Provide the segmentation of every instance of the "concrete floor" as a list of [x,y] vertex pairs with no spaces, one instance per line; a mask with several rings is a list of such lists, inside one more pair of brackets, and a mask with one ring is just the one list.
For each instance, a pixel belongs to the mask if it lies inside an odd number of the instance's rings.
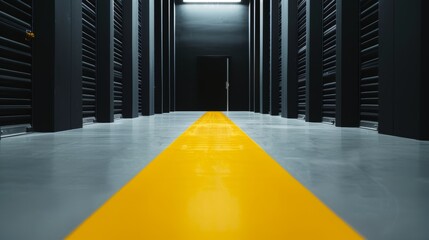
[[[0,239],[62,239],[142,169],[203,113],[178,112],[129,120],[120,120],[112,124],[95,124],[86,126],[82,129],[50,134],[32,134],[4,139],[0,143]],[[368,239],[429,239],[429,233],[429,148],[429,143],[377,134],[373,131],[358,129],[343,129],[323,124],[312,124],[299,120],[289,120],[278,117],[242,112],[231,112],[229,117],[286,169],[341,217]]]

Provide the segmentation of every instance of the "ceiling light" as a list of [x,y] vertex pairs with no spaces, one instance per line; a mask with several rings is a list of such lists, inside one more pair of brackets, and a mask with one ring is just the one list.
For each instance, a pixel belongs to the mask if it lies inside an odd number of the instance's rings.
[[183,0],[184,3],[237,3],[241,2],[241,0]]

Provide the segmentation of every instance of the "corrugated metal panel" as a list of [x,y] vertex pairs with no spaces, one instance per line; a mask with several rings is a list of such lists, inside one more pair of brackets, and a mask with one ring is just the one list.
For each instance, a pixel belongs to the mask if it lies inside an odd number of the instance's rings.
[[379,4],[378,0],[360,0],[360,114],[362,125],[371,126],[376,127],[378,122],[379,100],[379,78],[378,74],[379,58]]
[[96,14],[96,0],[82,0],[82,65],[83,69],[82,76],[82,90],[83,118],[95,118],[96,114],[96,75],[97,43],[97,35],[96,31],[97,27]]
[[123,65],[122,67],[123,61],[123,0],[114,0],[114,114],[122,114],[123,104]]
[[307,19],[307,12],[306,10],[307,0],[298,0],[298,8],[297,6],[298,14],[298,46],[298,88],[298,114],[305,117],[306,109],[306,80],[307,76],[306,69],[307,40],[306,42],[307,35],[306,23]]
[[32,46],[31,41],[26,41],[26,32],[32,29],[32,0],[2,0],[0,3],[0,90],[0,126],[26,124],[32,124]]
[[323,78],[322,109],[322,117],[331,119],[336,117],[336,46],[336,29],[337,25],[336,20],[337,11],[336,6],[336,0],[323,0],[323,51],[322,55],[323,63]]
[[139,98],[139,113],[142,113],[142,98],[142,89],[143,69],[143,31],[142,24],[143,18],[142,14],[143,8],[142,10],[143,5],[141,4],[143,4],[142,0],[139,0],[139,6],[138,23],[139,21],[138,28],[138,33],[139,37],[138,44],[138,65],[139,63],[138,72],[138,78]]

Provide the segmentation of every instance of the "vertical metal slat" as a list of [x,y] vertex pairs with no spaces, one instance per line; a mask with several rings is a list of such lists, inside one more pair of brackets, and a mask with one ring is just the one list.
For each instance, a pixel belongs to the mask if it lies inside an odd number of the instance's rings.
[[278,79],[279,85],[279,113],[283,112],[282,111],[282,100],[283,96],[282,91],[282,63],[283,65],[282,58],[282,14],[282,0],[278,0],[279,2],[279,8],[278,12],[279,12],[278,18],[279,34],[279,46],[278,54],[279,61],[278,70],[279,76],[278,74],[279,81]]

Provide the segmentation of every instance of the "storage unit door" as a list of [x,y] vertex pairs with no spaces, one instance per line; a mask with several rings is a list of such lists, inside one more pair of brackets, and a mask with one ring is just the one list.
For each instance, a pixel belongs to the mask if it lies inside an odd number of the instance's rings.
[[360,0],[360,112],[361,126],[373,128],[377,128],[378,124],[379,96],[379,78],[378,74],[379,52],[379,4],[378,0]]
[[114,0],[114,114],[118,115],[122,114],[123,98],[123,48],[123,0]]
[[298,60],[298,113],[299,117],[304,117],[305,113],[307,98],[307,68],[306,64],[307,56],[307,0],[298,0]]
[[83,118],[94,118],[95,120],[96,114],[96,63],[97,55],[96,51],[97,47],[97,35],[96,31],[97,27],[96,14],[96,0],[82,0],[82,71],[82,100]]
[[307,40],[306,42],[307,34],[306,24],[307,20],[307,12],[306,10],[307,0],[298,0],[298,8],[297,6],[298,14],[297,20],[298,32],[298,55],[297,53],[298,61],[298,67],[297,71],[298,81],[298,114],[301,118],[305,116],[306,108],[306,82],[307,76],[306,72],[306,68]]
[[336,114],[336,46],[336,17],[337,13],[336,0],[323,0],[323,52],[322,59],[323,63],[322,66],[323,70],[322,103],[322,114],[323,120],[331,122],[335,120]]
[[143,8],[142,9],[143,0],[139,0],[138,22],[138,84],[139,100],[138,98],[139,106],[138,104],[139,111],[142,115],[142,89],[143,69],[143,27],[142,29],[143,23],[142,25],[143,18],[142,14]]
[[0,3],[0,93],[0,126],[28,124],[32,124],[32,50],[31,41],[33,34],[29,32],[32,28],[32,0],[2,0]]

